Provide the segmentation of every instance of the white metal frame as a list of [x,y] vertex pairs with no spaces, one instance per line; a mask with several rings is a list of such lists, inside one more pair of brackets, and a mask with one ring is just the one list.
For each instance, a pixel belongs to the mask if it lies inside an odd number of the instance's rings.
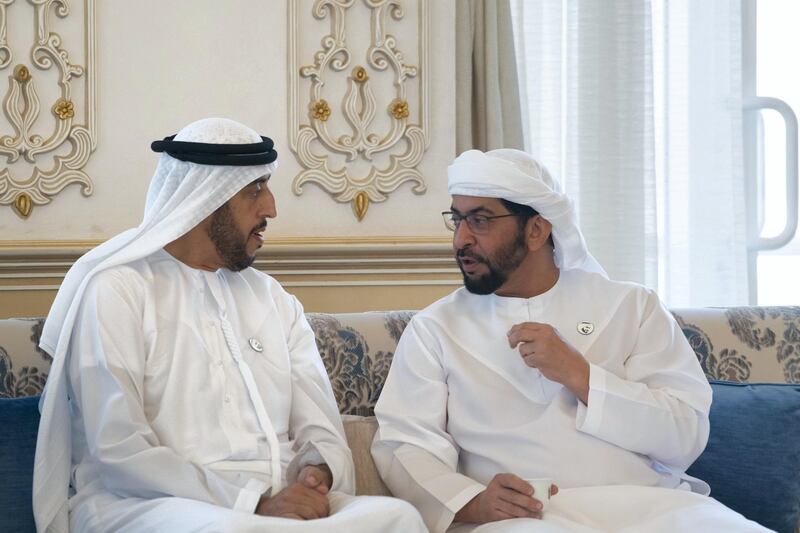
[[[757,10],[756,0],[742,0],[743,113],[745,168],[747,186],[746,190],[748,254],[749,303],[755,306],[758,302],[757,258],[759,252],[781,248],[792,240],[797,230],[798,222],[798,125],[795,113],[787,103],[776,98],[757,96]],[[760,192],[764,190],[764,135],[763,122],[760,112],[768,108],[779,113],[784,120],[786,136],[785,164],[786,222],[778,236],[766,238],[760,235],[763,228],[764,197]]]

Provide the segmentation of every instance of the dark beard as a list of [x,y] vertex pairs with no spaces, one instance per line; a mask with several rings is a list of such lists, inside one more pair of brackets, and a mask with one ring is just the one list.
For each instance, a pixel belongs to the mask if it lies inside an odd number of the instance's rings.
[[457,253],[457,257],[469,257],[487,265],[489,272],[477,278],[469,278],[459,264],[462,274],[465,288],[471,293],[485,295],[493,293],[505,283],[512,272],[518,268],[527,255],[527,249],[523,231],[518,231],[514,239],[497,250],[494,258],[487,258],[461,250]]
[[213,214],[208,230],[208,234],[224,264],[225,268],[235,272],[243,270],[251,266],[255,259],[255,255],[248,255],[246,248],[247,238],[236,227],[230,207],[225,203]]

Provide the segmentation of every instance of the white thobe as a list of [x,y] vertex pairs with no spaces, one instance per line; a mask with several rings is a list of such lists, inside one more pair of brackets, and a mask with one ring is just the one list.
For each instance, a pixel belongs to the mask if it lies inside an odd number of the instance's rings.
[[[613,282],[601,275],[574,270],[562,271],[554,288],[532,299],[474,295],[461,288],[414,316],[399,342],[390,372],[376,407],[379,428],[372,450],[378,468],[392,492],[416,505],[432,532],[444,531],[450,525],[456,512],[484,489],[496,473],[510,472],[524,478],[550,478],[561,488],[543,522],[567,524],[567,530],[624,530],[623,519],[595,520],[592,513],[609,515],[614,495],[633,508],[644,487],[659,489],[658,501],[680,491],[688,494],[693,507],[707,505],[736,521],[745,519],[712,499],[680,488],[708,494],[708,485],[685,475],[685,470],[701,453],[708,439],[711,390],[696,357],[679,328],[653,292],[634,284]],[[537,322],[550,324],[587,359],[590,367],[588,405],[583,404],[569,390],[526,365],[518,351],[509,346],[506,333],[515,323]],[[592,501],[583,495],[585,489],[616,486],[604,508],[574,508],[575,501]],[[566,517],[562,507],[578,513]],[[633,530],[649,531],[641,522]],[[651,531],[658,531],[653,517]],[[577,529],[581,522],[590,529]]]
[[[333,475],[331,506],[337,513],[326,520],[339,524],[352,522],[351,531],[384,529],[382,520],[392,517],[407,528],[420,521],[414,510],[385,498],[369,501],[386,512],[386,518],[374,513],[361,499],[345,495],[354,491],[354,470],[333,393],[301,305],[272,278],[251,268],[235,273],[225,269],[209,272],[189,268],[162,250],[135,262],[101,272],[90,281],[79,310],[71,343],[68,373],[73,442],[70,512],[71,529],[78,531],[222,530],[303,531],[321,526],[322,522],[290,520],[253,515],[260,496],[271,489],[275,493],[295,479],[303,465],[327,463]],[[278,439],[280,453],[281,487],[272,486],[272,455],[256,403],[261,403]],[[252,377],[248,382],[230,347],[233,341]]]

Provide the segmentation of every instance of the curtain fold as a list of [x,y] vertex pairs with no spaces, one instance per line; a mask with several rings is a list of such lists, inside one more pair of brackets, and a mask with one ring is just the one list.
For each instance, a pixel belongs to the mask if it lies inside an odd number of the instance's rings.
[[511,12],[508,0],[459,0],[456,9],[456,143],[457,153],[474,148],[484,151],[499,148],[523,148],[522,117],[513,36]]
[[628,0],[620,3],[597,0],[511,0],[527,149],[553,171],[576,203],[579,219],[591,251],[613,279],[636,281],[656,289],[669,306],[747,305],[746,238],[744,220],[744,186],[742,142],[740,0]]

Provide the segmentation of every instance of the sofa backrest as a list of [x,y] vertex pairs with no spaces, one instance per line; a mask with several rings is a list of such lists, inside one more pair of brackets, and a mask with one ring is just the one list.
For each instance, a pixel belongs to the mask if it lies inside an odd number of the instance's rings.
[[[797,476],[800,438],[796,419],[800,402],[800,387],[787,385],[754,385],[745,387],[713,382],[715,398],[710,415],[712,431],[706,450],[688,472],[710,483],[715,498],[744,515],[782,533],[800,532],[800,480]],[[710,380],[756,383],[800,383],[800,307],[746,307],[742,308],[680,309],[672,311]],[[0,510],[2,530],[33,532],[30,490],[38,413],[34,396],[43,390],[50,364],[50,356],[37,348],[43,320],[39,319],[0,319],[0,414],[6,417],[0,426],[16,428],[0,434],[0,469],[5,484],[0,492],[5,505]],[[343,314],[307,313],[341,411],[344,415],[371,415],[392,361],[396,345],[413,312],[396,311]],[[346,434],[355,458],[358,494],[388,494],[369,455],[369,446],[377,426],[374,417],[344,416]]]
[[[800,307],[676,308],[673,313],[709,378],[737,382],[800,383]],[[399,337],[414,313],[409,311],[388,311],[338,314],[306,313],[328,373],[342,414],[371,415],[389,369]],[[43,319],[0,319],[0,398],[32,396],[41,393],[50,367],[50,356],[37,347]]]

